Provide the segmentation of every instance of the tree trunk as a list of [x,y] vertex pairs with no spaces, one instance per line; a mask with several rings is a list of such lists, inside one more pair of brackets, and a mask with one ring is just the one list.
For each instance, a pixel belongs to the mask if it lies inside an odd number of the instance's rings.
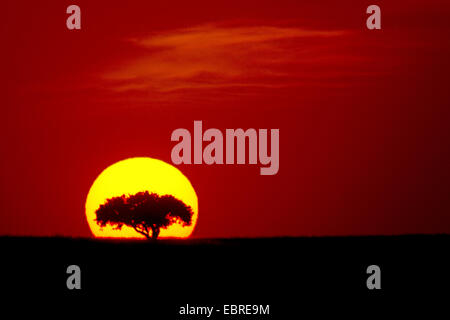
[[158,237],[160,232],[160,228],[155,226],[153,226],[151,227],[152,231],[152,240],[156,241]]

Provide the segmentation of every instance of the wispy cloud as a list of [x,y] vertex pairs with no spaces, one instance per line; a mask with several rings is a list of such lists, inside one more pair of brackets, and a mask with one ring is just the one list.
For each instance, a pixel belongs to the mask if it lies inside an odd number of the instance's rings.
[[327,31],[305,30],[294,28],[267,26],[226,27],[213,25],[204,25],[196,27],[151,34],[145,37],[129,39],[132,44],[143,49],[142,55],[129,60],[102,75],[116,92],[132,90],[155,92],[172,92],[177,90],[234,87],[252,87],[273,88],[303,84],[348,73],[344,66],[350,60],[355,61],[355,57],[342,49],[337,40],[348,34],[344,31]]

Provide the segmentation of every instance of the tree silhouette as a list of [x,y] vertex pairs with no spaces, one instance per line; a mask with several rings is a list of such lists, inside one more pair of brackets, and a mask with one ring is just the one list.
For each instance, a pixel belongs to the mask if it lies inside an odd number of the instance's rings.
[[193,213],[192,208],[171,195],[165,195],[161,196],[155,193],[146,192],[139,192],[133,195],[114,197],[109,199],[96,210],[96,221],[102,228],[108,224],[112,225],[116,229],[121,229],[123,225],[133,227],[135,231],[143,235],[148,239],[157,239],[161,228],[166,228],[174,223],[180,223],[184,226],[191,226]]

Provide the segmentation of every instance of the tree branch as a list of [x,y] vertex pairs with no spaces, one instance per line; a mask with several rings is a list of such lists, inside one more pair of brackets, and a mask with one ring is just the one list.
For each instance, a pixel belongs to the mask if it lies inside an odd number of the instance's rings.
[[137,232],[143,235],[147,238],[150,238],[149,233],[148,235],[148,231],[146,234],[143,230],[139,230],[136,225],[132,225],[133,229]]

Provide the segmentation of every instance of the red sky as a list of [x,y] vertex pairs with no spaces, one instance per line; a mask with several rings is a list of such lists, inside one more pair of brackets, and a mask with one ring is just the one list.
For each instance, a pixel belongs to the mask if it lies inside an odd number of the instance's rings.
[[7,1],[2,5],[1,34],[1,124],[0,235],[42,235],[91,236],[83,211],[86,195],[96,176],[111,163],[133,156],[149,156],[170,162],[171,132],[178,128],[193,129],[193,120],[202,120],[204,128],[280,128],[280,170],[276,176],[259,176],[259,165],[184,165],[178,166],[190,179],[199,196],[199,218],[194,237],[228,237],[431,233],[450,232],[450,119],[449,66],[450,6],[446,1],[376,1],[382,11],[382,31],[368,31],[365,25],[367,1],[128,1],[124,2],[76,1],[82,11],[82,30],[69,32],[65,25],[67,1]]

